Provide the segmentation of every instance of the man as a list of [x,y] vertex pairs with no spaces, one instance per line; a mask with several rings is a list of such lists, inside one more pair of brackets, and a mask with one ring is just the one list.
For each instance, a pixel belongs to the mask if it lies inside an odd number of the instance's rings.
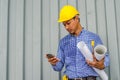
[[56,57],[48,58],[48,63],[49,61],[55,71],[61,71],[63,67],[64,66],[65,66],[65,70],[64,74],[67,75],[68,79],[69,80],[96,80],[96,77],[99,76],[93,69],[92,67],[94,67],[101,70],[108,66],[109,64],[109,57],[107,53],[103,59],[99,61],[93,56],[93,61],[86,60],[84,56],[83,56],[81,52],[77,47],[77,43],[81,41],[84,41],[87,45],[90,51],[93,52],[92,50],[93,50],[90,42],[94,40],[95,44],[95,46],[99,44],[102,44],[102,42],[98,35],[95,34],[86,30],[81,26],[79,16],[80,15],[79,13],[73,6],[69,5],[65,5],[60,11],[60,14],[58,22],[62,22],[65,28],[69,33],[69,34],[62,39],[61,39],[59,44],[57,56]]

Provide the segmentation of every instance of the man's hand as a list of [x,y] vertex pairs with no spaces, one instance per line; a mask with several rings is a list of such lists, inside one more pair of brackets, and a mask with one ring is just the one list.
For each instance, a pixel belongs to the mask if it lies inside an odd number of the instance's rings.
[[93,56],[93,61],[92,62],[88,60],[86,60],[86,61],[89,66],[97,68],[101,70],[105,68],[104,63],[104,58],[99,61],[96,59],[94,55]]
[[46,54],[46,58],[47,58],[49,63],[52,65],[56,65],[56,63],[60,61],[59,59],[54,56],[55,57],[49,58],[48,58]]

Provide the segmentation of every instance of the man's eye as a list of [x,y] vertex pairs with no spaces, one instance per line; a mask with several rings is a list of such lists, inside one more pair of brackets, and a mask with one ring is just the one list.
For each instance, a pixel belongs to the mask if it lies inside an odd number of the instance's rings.
[[69,22],[66,24],[69,25],[71,23]]

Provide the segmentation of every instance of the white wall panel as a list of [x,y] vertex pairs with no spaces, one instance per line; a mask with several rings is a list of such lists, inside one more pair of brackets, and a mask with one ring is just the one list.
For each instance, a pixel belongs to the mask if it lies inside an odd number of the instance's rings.
[[[107,30],[108,44],[109,51],[111,59],[110,67],[111,73],[110,75],[111,79],[111,80],[116,79],[114,80],[119,80],[120,79],[119,74],[120,76],[119,67],[120,67],[118,63],[119,63],[118,48],[117,38],[116,25],[115,13],[114,0],[108,0],[110,1],[107,0],[106,3],[106,10],[107,24]],[[117,65],[116,68],[113,66]],[[113,73],[115,74],[112,74]]]
[[42,70],[43,74],[42,72],[43,76],[43,78],[42,76],[43,80],[51,79],[51,74],[49,75],[46,75],[51,72],[52,68],[51,70],[51,67],[47,61],[46,57],[45,59],[45,54],[47,53],[51,53],[49,52],[50,50],[50,45],[51,47],[50,42],[50,37],[51,39],[50,29],[51,31],[50,26],[50,1],[46,0],[43,0],[42,3],[42,21],[43,19],[42,24],[42,50],[43,48],[42,53],[42,57],[43,61]]
[[87,19],[87,26],[88,30],[92,31],[92,32],[96,33],[96,16],[95,3],[96,0],[86,0],[86,5],[87,15],[86,13]]
[[80,12],[80,22],[83,28],[84,27],[86,30],[87,28],[87,18],[86,13],[87,15],[86,4],[86,0],[78,0],[77,5],[79,6],[77,7],[79,12]]
[[[99,35],[99,37],[100,35],[102,40],[103,40],[104,45],[108,46],[107,45],[107,31],[106,33],[107,25],[106,21],[107,23],[106,19],[105,6],[104,0],[96,0],[96,25],[97,31]],[[102,6],[101,7],[101,5],[102,5]]]
[[9,55],[9,77],[8,75],[9,80],[22,80],[23,78],[23,26],[24,28],[23,22],[24,24],[23,19],[24,7],[23,2],[24,4],[23,0],[11,0],[10,2],[10,6],[9,6],[10,8],[9,17],[10,15],[9,20],[9,53],[8,51]]
[[25,3],[25,80],[33,80],[33,53],[34,55],[33,50],[33,0],[26,0]]
[[67,4],[75,6],[77,8],[76,2],[77,4],[76,0],[66,0],[68,1]]
[[7,44],[8,46],[8,41],[7,43],[8,39],[7,35],[8,33],[7,34],[8,28],[8,0],[0,0],[0,80],[6,80],[7,78],[7,68],[8,64],[7,63],[7,58],[8,54],[7,56],[8,49]]
[[[118,51],[118,57],[120,57],[120,35],[119,37],[120,31],[120,21],[119,23],[120,19],[120,10],[119,9],[120,5],[118,4],[120,4],[120,0],[115,0],[115,5],[116,9],[115,7],[116,15],[116,23],[117,35],[117,41],[118,47],[117,45],[118,49],[117,47]],[[119,70],[120,66],[119,65],[118,69],[120,73],[120,68]],[[120,64],[120,59],[119,59],[118,63],[119,62],[118,64]]]
[[33,80],[40,80],[40,66],[41,62],[40,62],[41,48],[40,50],[41,44],[40,45],[41,41],[41,23],[40,25],[41,16],[40,11],[41,13],[40,8],[41,8],[40,5],[41,7],[40,0],[33,0],[33,49],[32,47],[33,51],[33,54],[32,52],[33,56],[32,55],[33,59],[33,65],[32,63],[33,67],[33,73],[32,77],[33,75]]
[[[50,33],[51,37],[49,40],[50,40],[50,49],[49,53],[51,53],[55,55],[57,54],[57,50],[59,38],[59,24],[57,23],[58,15],[58,9],[59,5],[58,7],[58,1],[56,0],[55,1],[51,0],[50,3],[50,27],[49,25],[50,29]],[[54,80],[58,80],[59,76],[58,72],[57,74],[53,69],[50,69],[50,74],[51,78],[49,79],[53,80],[56,79]],[[47,36],[47,35],[46,34],[46,36]],[[57,44],[57,45],[56,46],[56,44]],[[51,67],[50,66],[50,68],[51,68]],[[45,75],[46,75],[46,74],[45,73]]]

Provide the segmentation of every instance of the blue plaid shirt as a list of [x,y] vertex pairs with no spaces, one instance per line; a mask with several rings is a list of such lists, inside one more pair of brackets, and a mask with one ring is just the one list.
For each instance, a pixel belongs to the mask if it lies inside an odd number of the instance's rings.
[[[58,52],[57,57],[61,60],[54,66],[52,66],[55,71],[61,71],[64,65],[66,69],[65,68],[64,74],[65,74],[70,78],[86,77],[89,76],[98,76],[98,74],[94,71],[92,67],[91,67],[87,64],[85,59],[81,52],[80,51],[77,47],[77,43],[81,41],[84,41],[87,45],[91,52],[92,52],[92,50],[91,41],[94,40],[95,42],[95,46],[99,44],[102,44],[102,42],[98,35],[95,34],[84,29],[83,29],[79,35],[77,37],[70,34],[69,34],[62,39],[60,41],[58,49]],[[107,53],[105,57],[105,61],[104,63],[105,67],[109,65],[109,57]]]

